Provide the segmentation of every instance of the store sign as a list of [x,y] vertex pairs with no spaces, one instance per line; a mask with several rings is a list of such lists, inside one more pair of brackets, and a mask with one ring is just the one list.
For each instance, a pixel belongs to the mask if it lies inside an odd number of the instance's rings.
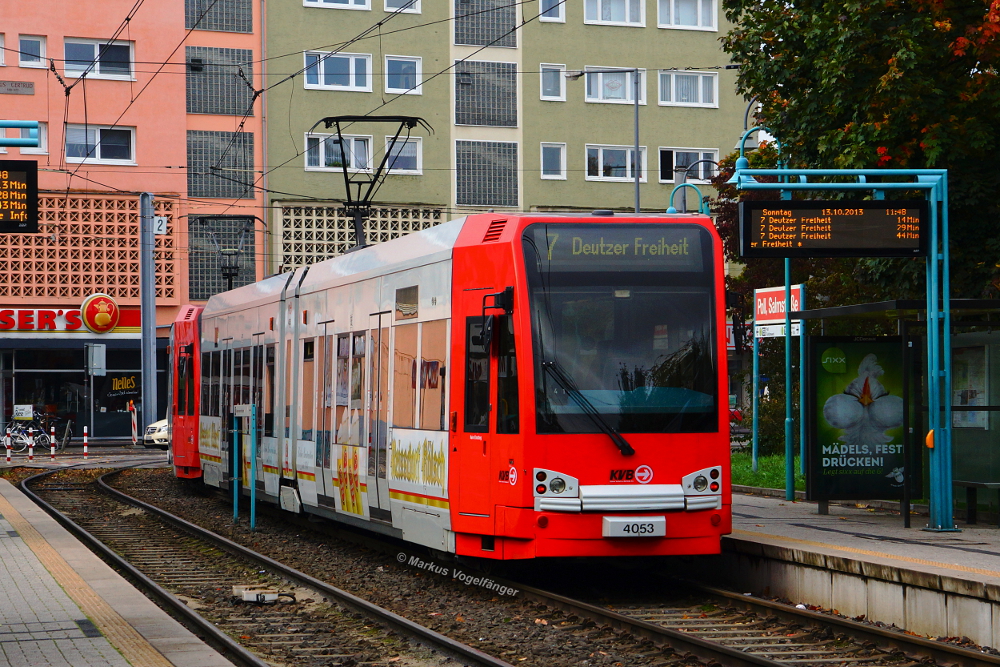
[[[6,335],[34,337],[43,337],[67,335],[91,335],[95,333],[119,336],[123,334],[136,335],[140,333],[141,317],[139,308],[121,310],[116,305],[113,312],[117,315],[112,320],[112,324],[101,331],[86,325],[82,310],[73,308],[40,308],[0,309],[0,333]],[[92,310],[95,316],[99,314],[95,306]],[[99,319],[104,322],[104,318]]]
[[89,296],[84,301],[80,310],[82,320],[85,326],[93,332],[99,334],[107,333],[117,326],[120,316],[120,310],[113,298],[104,294],[98,293]]

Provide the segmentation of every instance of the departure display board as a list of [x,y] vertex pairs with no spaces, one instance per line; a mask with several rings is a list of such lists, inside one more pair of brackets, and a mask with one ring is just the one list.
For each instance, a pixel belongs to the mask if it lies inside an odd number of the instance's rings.
[[927,243],[928,209],[926,201],[917,200],[895,201],[808,201],[783,200],[779,201],[745,201],[740,203],[741,256],[754,258],[819,257],[911,257],[926,255]]
[[0,233],[38,233],[38,203],[37,162],[22,160],[0,160]]

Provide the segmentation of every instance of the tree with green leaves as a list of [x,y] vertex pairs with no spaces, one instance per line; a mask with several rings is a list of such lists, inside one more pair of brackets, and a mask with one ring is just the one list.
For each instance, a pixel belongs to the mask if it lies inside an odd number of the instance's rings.
[[[723,40],[724,48],[740,66],[738,85],[748,99],[756,99],[761,105],[758,118],[781,141],[783,162],[790,167],[855,168],[948,168],[949,182],[953,294],[968,297],[1000,297],[1000,138],[1000,0],[879,0],[839,3],[810,0],[723,0],[723,7],[734,28]],[[845,288],[881,293],[882,298],[919,297],[923,292],[923,262],[909,260],[872,259],[839,264]],[[830,293],[831,306],[841,301]],[[838,282],[831,274],[825,280]]]

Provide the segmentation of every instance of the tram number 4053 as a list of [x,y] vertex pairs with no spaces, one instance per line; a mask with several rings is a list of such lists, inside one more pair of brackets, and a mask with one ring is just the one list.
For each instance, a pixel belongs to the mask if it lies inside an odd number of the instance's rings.
[[657,517],[643,517],[639,518],[629,517],[604,517],[602,535],[606,537],[661,537],[666,535],[666,525],[665,516]]

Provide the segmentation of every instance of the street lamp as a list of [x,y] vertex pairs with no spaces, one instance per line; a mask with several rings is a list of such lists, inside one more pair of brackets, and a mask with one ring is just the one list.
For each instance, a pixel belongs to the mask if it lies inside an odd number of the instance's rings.
[[567,79],[576,80],[586,75],[594,74],[615,73],[627,72],[632,74],[633,86],[634,120],[634,147],[633,166],[634,188],[634,205],[636,214],[640,214],[640,157],[639,130],[640,68],[608,68],[606,69],[587,69],[575,72],[569,72],[565,74]]

